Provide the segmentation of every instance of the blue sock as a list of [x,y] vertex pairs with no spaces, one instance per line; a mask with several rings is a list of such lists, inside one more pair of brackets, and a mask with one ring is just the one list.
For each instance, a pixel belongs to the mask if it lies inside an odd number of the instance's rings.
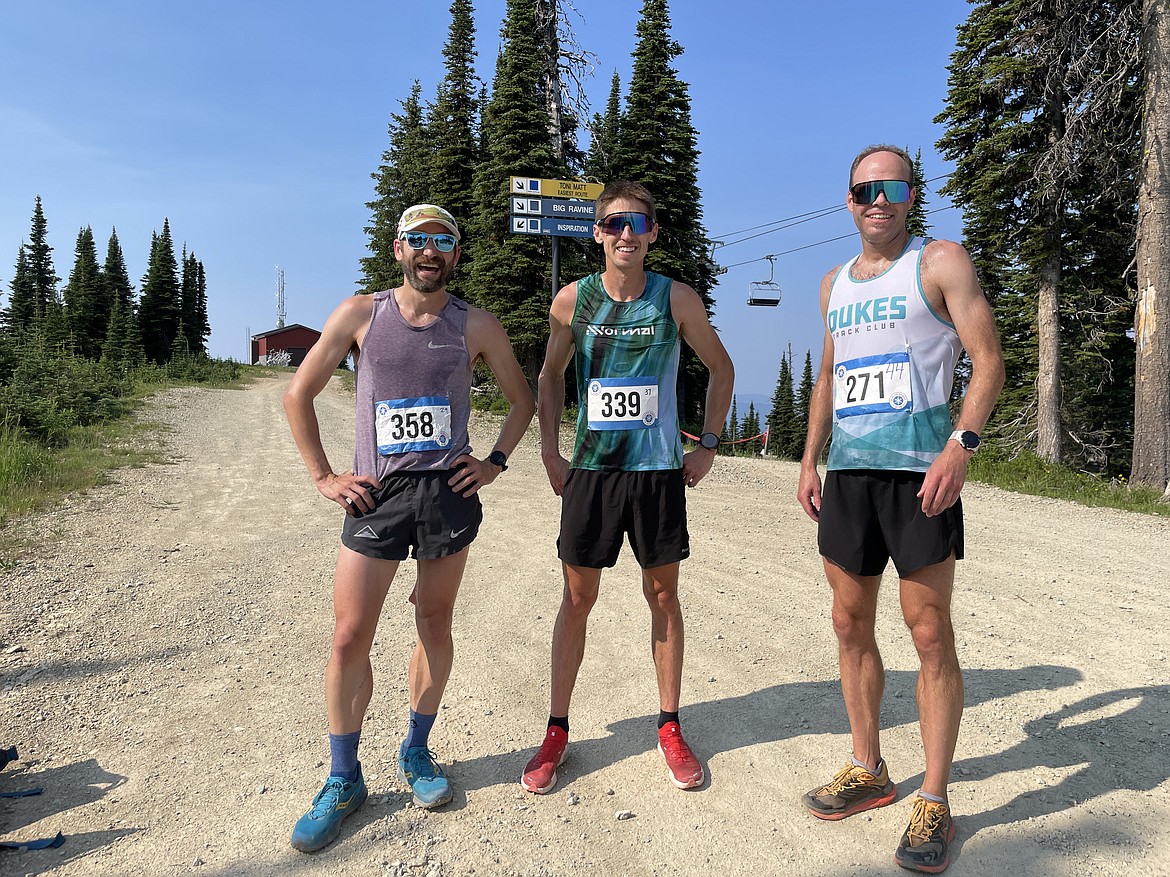
[[357,753],[361,730],[347,734],[329,734],[329,739],[331,758],[330,776],[341,776],[352,782],[358,777],[358,764]]
[[410,709],[408,732],[405,743],[405,748],[427,747],[429,734],[437,718],[437,714],[421,714]]

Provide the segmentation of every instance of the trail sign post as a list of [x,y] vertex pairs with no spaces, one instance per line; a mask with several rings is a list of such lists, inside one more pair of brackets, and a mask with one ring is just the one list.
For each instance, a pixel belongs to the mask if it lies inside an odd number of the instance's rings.
[[552,236],[552,293],[554,297],[559,290],[560,258],[560,237],[592,238],[595,209],[593,202],[603,190],[602,184],[577,181],[510,176],[510,229],[512,233]]

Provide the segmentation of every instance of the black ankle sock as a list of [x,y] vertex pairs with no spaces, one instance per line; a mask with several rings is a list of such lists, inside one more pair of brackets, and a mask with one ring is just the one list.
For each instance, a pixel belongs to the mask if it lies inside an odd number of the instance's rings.
[[550,715],[548,723],[548,727],[556,726],[562,728],[567,735],[569,731],[568,716],[558,717]]
[[679,714],[677,711],[671,712],[660,711],[657,726],[659,730],[666,724],[670,722],[679,722]]

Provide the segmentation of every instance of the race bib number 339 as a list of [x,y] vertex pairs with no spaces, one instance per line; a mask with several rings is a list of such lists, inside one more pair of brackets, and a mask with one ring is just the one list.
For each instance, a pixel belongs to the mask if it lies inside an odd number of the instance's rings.
[[912,401],[909,352],[902,352],[863,357],[838,363],[834,371],[834,408],[838,418],[868,414],[908,414],[912,412]]
[[445,396],[424,397],[382,401],[375,403],[375,425],[378,449],[381,455],[399,454],[411,451],[447,450],[451,443],[451,410],[449,398]]
[[622,430],[654,427],[658,421],[658,384],[651,378],[595,378],[589,382],[587,396],[588,427],[592,430]]

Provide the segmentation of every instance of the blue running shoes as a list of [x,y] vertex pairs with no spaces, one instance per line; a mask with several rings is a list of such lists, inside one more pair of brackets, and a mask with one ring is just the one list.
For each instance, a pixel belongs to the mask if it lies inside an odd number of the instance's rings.
[[368,793],[359,763],[357,778],[352,782],[340,776],[330,776],[308,810],[297,822],[290,840],[291,846],[303,852],[312,852],[322,849],[337,838],[344,819],[360,808],[367,798]]
[[426,809],[436,808],[452,800],[453,794],[448,780],[442,768],[436,761],[432,752],[424,746],[405,748],[404,740],[399,752],[397,773],[400,780],[408,784],[413,794],[413,801],[416,806]]

